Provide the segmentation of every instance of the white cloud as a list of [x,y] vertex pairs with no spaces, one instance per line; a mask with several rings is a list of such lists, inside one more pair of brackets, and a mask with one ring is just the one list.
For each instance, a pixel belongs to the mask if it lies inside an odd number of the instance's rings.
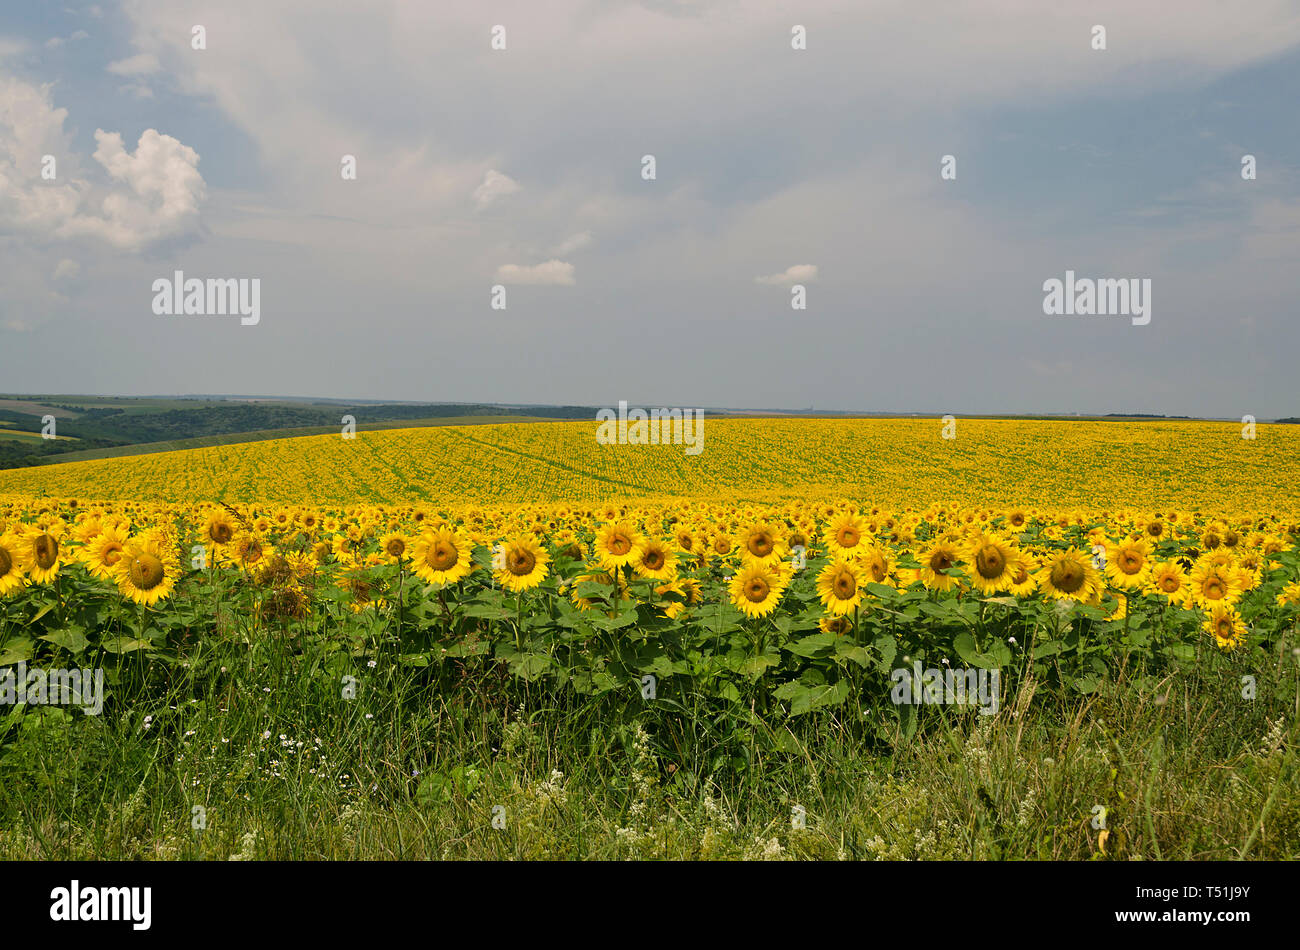
[[57,280],[68,278],[74,278],[80,273],[80,266],[76,261],[66,258],[60,260],[56,266],[51,279]]
[[112,62],[106,67],[107,71],[116,75],[127,76],[148,75],[160,71],[161,65],[157,57],[151,53],[141,53],[130,57]]
[[[138,250],[161,239],[179,236],[196,229],[206,188],[198,168],[199,154],[174,138],[150,128],[141,134],[134,154],[126,150],[120,134],[96,130],[97,149],[92,156],[106,172],[108,182],[95,183],[79,174],[78,159],[62,126],[68,111],[53,107],[48,86],[40,87],[0,76],[0,233],[12,232],[50,239],[92,237],[126,250]],[[57,177],[49,182],[41,178],[44,154],[57,157]]]
[[515,284],[550,285],[561,285],[570,286],[575,284],[573,265],[559,260],[550,260],[543,263],[529,266],[513,265],[502,265],[497,268],[496,279],[504,283]]
[[473,196],[479,208],[484,208],[499,198],[520,191],[521,187],[517,182],[504,174],[490,169],[486,174],[482,183],[475,189]]
[[757,283],[775,285],[792,285],[796,283],[806,283],[816,280],[818,273],[817,265],[804,264],[790,266],[782,273],[755,278]]
[[560,256],[566,256],[571,253],[586,247],[591,244],[592,236],[590,231],[583,231],[569,237],[557,246],[554,253]]

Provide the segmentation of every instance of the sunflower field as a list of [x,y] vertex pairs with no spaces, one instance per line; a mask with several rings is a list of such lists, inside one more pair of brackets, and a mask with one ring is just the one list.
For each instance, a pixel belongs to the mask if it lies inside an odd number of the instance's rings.
[[[1058,731],[1075,708],[1175,712],[1170,696],[1184,695],[1186,748],[1206,752],[1234,696],[1261,700],[1230,715],[1234,728],[1265,731],[1286,749],[1281,723],[1300,698],[1300,539],[1293,429],[1268,427],[1243,448],[1212,423],[967,423],[953,445],[920,420],[737,420],[711,425],[707,451],[692,459],[675,448],[622,447],[598,457],[586,428],[562,424],[372,433],[357,439],[307,439],[0,472],[0,669],[18,664],[105,671],[105,725],[77,715],[99,757],[139,756],[118,803],[125,809],[164,748],[180,770],[159,796],[229,803],[268,794],[266,782],[330,780],[330,809],[358,809],[368,793],[422,808],[449,802],[477,815],[487,786],[517,805],[557,800],[549,778],[526,783],[491,769],[529,728],[529,707],[579,730],[557,744],[604,749],[614,728],[636,775],[601,792],[634,798],[758,773],[766,755],[804,760],[830,733],[854,744],[843,765],[934,741],[988,747],[981,711],[898,701],[890,686],[896,672],[920,667],[997,672],[1002,730],[1021,730],[1019,716],[1048,716],[1038,757],[1055,758]],[[1211,842],[1173,823],[1191,804],[1173,802],[1167,827],[1155,821],[1108,841],[1083,826],[993,823],[977,849],[982,856],[1153,854],[1162,839],[1191,853],[1287,846],[1244,825]],[[0,771],[40,789],[63,754],[43,712],[0,714]],[[1087,792],[1073,791],[1056,806],[1072,814],[1091,796],[1118,806],[1140,792],[1115,785],[1167,772],[1088,758]],[[337,728],[348,755],[287,774],[304,716]],[[979,780],[952,813],[1012,794],[1025,752],[1013,750],[1014,770]],[[472,747],[431,763],[420,728],[442,737],[483,730]],[[902,856],[944,856],[965,833],[926,824],[915,832],[948,844],[907,846]],[[1294,768],[1289,756],[1249,792],[1272,807]],[[569,853],[536,828],[516,839],[517,855]],[[190,707],[209,709],[207,765],[191,764],[202,727],[184,728]],[[850,853],[870,857],[882,837],[844,830]],[[247,707],[246,747],[233,754],[231,710]],[[685,851],[705,857],[720,831],[711,824]],[[637,837],[643,857],[672,852],[667,838]],[[630,839],[625,815],[608,852],[623,855]],[[248,696],[288,691],[280,706],[252,705]],[[460,825],[447,828],[444,849],[463,846]],[[933,796],[957,789],[948,774],[934,779]],[[70,843],[66,854],[104,854],[104,847]],[[1130,736],[1169,734],[1145,721]],[[25,837],[11,849],[48,852]],[[180,852],[201,857],[203,845],[191,839]],[[1066,795],[1045,778],[1040,795]],[[883,432],[897,424],[896,455]],[[1300,807],[1282,806],[1300,830]],[[941,750],[913,761],[947,762]],[[140,856],[125,842],[109,852]]]

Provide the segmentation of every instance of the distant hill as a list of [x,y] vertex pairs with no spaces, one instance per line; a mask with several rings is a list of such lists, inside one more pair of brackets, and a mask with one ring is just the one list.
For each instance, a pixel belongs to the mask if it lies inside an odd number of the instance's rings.
[[[0,398],[0,469],[63,461],[65,455],[75,454],[78,458],[109,456],[124,448],[154,444],[169,448],[182,441],[205,440],[209,443],[240,440],[223,438],[245,433],[263,439],[312,432],[339,429],[344,416],[353,416],[359,429],[404,422],[415,425],[439,425],[442,420],[489,419],[594,419],[596,408],[574,406],[514,408],[482,404],[450,404],[383,403],[329,404],[292,402],[206,401],[191,409],[178,399],[124,399],[61,397]],[[57,440],[40,439],[43,415],[55,415]]]

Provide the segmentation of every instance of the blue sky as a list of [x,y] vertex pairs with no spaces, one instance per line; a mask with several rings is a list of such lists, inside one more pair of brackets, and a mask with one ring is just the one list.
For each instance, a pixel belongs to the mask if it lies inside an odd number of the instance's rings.
[[[1171,18],[1159,3],[867,2],[748,0],[550,0],[546,3],[129,0],[88,4],[31,0],[0,11],[0,390],[142,394],[219,392],[458,401],[744,406],[945,412],[1138,412],[1258,418],[1300,414],[1294,262],[1300,252],[1300,131],[1293,119],[1300,65],[1300,7],[1276,0],[1237,5],[1187,0]],[[160,317],[151,312],[152,282],[181,268],[187,276],[261,279],[262,322],[250,327],[229,316]],[[1070,269],[1083,276],[1152,279],[1152,319],[1044,316],[1042,283]],[[806,310],[791,310],[788,268],[811,264]],[[341,155],[357,155],[357,181],[338,175]],[[57,180],[40,179],[42,155],[57,155]],[[957,157],[957,180],[940,180],[942,155]],[[491,287],[506,284],[507,310],[490,309]],[[807,50],[791,50],[792,25],[807,27]],[[658,179],[641,179],[644,153],[656,155]],[[191,49],[192,25],[206,26],[207,50]],[[1245,153],[1257,156],[1257,180],[1240,177]],[[493,25],[506,26],[507,49],[490,49]],[[1091,49],[1092,25],[1106,26],[1107,49]]]

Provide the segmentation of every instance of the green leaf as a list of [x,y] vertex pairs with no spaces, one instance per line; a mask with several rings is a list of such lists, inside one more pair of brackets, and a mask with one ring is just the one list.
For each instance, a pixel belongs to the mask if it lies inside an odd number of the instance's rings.
[[797,655],[805,657],[823,656],[827,655],[838,639],[836,633],[822,632],[805,637],[784,647],[788,651]]
[[50,642],[74,654],[78,654],[85,650],[89,644],[81,628],[70,625],[61,630],[54,631],[41,637],[40,639]]

